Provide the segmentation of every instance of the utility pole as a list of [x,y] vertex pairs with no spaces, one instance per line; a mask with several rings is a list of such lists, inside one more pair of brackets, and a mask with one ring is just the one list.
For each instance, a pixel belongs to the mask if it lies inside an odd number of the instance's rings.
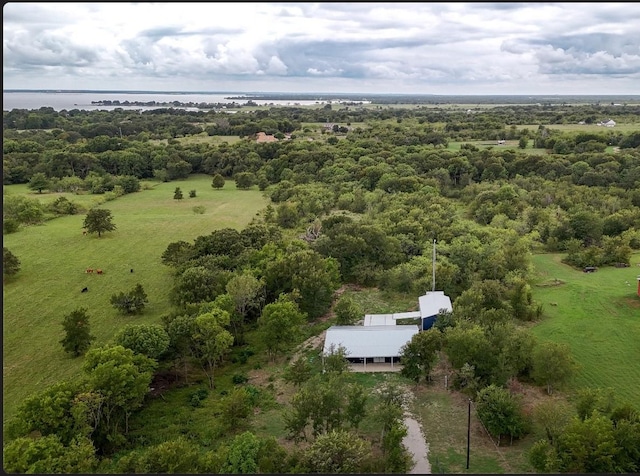
[[470,447],[470,431],[471,409],[471,399],[469,399],[468,402],[468,422],[467,443],[467,452],[466,467],[467,471],[469,469]]
[[432,291],[435,291],[436,287],[435,286],[436,263],[436,241],[434,238],[433,243],[433,249],[432,270]]

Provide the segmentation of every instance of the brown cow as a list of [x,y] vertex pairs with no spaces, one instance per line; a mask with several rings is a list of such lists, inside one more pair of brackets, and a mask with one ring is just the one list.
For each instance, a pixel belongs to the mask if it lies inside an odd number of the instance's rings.
[[91,268],[87,268],[85,272],[88,273],[92,273],[95,271]]
[[83,230],[83,235],[87,235],[87,230]]
[[96,273],[99,274],[103,274],[103,270],[101,269],[96,269]]

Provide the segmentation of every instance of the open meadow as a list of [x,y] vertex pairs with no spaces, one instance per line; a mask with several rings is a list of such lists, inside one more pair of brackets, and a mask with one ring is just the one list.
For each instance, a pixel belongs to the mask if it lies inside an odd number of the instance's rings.
[[575,359],[581,367],[568,390],[589,387],[613,388],[618,401],[627,401],[636,407],[640,406],[640,299],[637,295],[637,278],[640,274],[640,254],[636,253],[631,257],[631,267],[625,268],[604,267],[593,273],[585,273],[562,263],[560,254],[543,254],[534,256],[536,283],[533,287],[533,298],[544,305],[545,318],[531,330],[539,339],[567,343]]
[[[160,316],[170,310],[168,291],[172,285],[171,269],[161,263],[161,255],[169,243],[181,240],[190,242],[197,237],[225,227],[242,229],[268,202],[256,186],[249,190],[237,190],[233,181],[228,181],[223,189],[213,190],[209,175],[194,175],[185,180],[164,183],[150,182],[151,188],[104,203],[99,207],[111,210],[116,230],[102,235],[82,235],[82,226],[85,214],[57,218],[41,225],[22,228],[18,232],[4,236],[4,243],[21,261],[21,270],[3,285],[3,421],[14,414],[18,405],[25,397],[58,381],[78,375],[82,361],[65,354],[59,341],[63,338],[62,321],[64,316],[79,307],[87,307],[92,333],[96,338],[94,345],[103,345],[124,325],[130,323],[160,323]],[[114,293],[130,291],[138,283],[142,284],[150,300],[142,316],[121,317],[108,301]],[[48,201],[60,195],[87,206],[98,197],[93,195],[41,194],[30,193],[23,185],[5,186],[6,193],[22,193]],[[172,199],[175,187],[181,187],[185,198],[181,200]],[[88,267],[103,269],[104,275],[84,273]],[[193,212],[193,206],[202,206],[206,210],[201,214]],[[189,191],[196,189],[196,198],[189,198]],[[85,285],[89,291],[80,293]]]

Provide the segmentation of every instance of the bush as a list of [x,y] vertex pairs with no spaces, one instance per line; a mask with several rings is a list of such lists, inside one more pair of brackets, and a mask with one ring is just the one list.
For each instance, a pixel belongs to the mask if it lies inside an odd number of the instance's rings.
[[196,196],[196,190],[190,190],[189,195],[190,198],[195,198]]
[[197,206],[192,207],[192,211],[197,214],[204,214],[206,210],[205,206],[199,205]]

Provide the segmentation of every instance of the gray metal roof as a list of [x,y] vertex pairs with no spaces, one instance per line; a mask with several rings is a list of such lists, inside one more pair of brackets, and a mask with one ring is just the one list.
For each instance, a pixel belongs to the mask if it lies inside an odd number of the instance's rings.
[[347,357],[357,358],[374,357],[398,357],[402,348],[413,336],[419,332],[419,327],[414,325],[400,325],[396,326],[383,325],[379,326],[331,326],[326,332],[323,353],[328,355],[332,343],[337,348],[341,345],[347,350]]

